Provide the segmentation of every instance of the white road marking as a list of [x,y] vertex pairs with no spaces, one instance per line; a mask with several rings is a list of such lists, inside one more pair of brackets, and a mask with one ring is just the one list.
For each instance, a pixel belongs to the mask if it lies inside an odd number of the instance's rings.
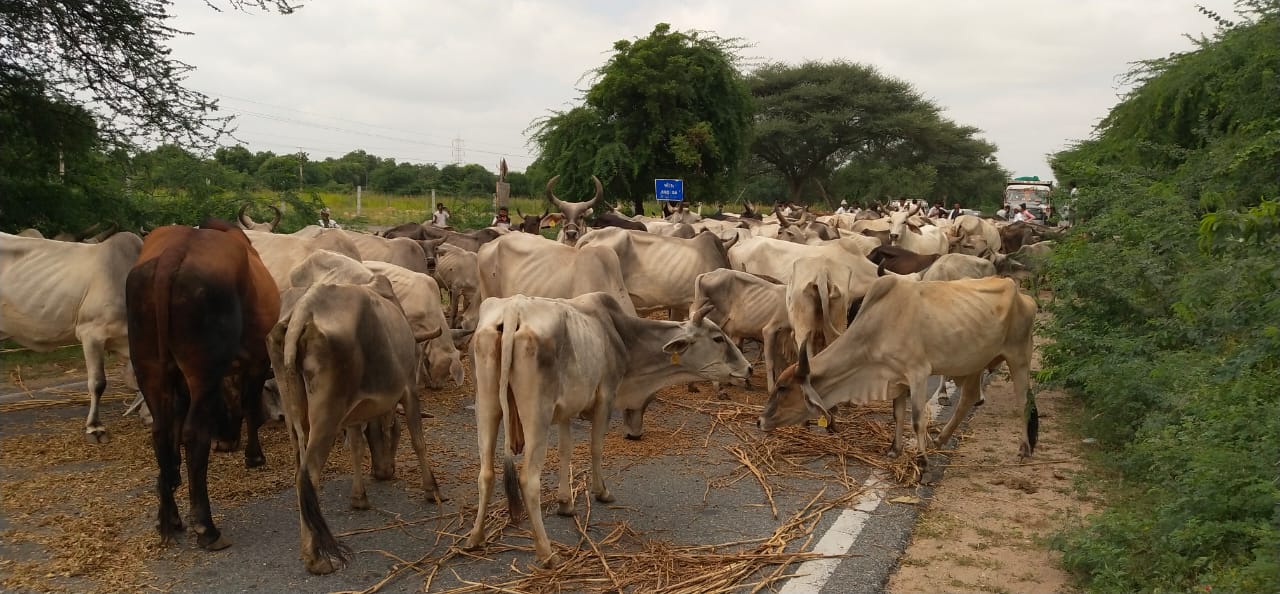
[[832,556],[806,561],[800,566],[796,577],[787,581],[778,594],[811,594],[820,591],[843,560],[839,555],[845,555],[853,545],[866,522],[884,499],[885,490],[872,488],[882,480],[873,474],[862,484],[868,489],[857,501],[853,507],[844,510],[814,547],[814,552]]
[[[867,490],[852,507],[843,510],[812,550],[827,557],[809,560],[800,565],[794,577],[788,580],[778,594],[811,594],[821,591],[844,559],[842,556],[849,552],[867,521],[885,498],[888,489],[874,487],[884,481],[880,476],[874,472],[862,484]],[[935,422],[943,407],[931,401],[931,417]]]

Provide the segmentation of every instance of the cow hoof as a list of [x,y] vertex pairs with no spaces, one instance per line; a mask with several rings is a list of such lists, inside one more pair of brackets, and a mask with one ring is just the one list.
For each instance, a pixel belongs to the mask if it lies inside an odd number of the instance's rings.
[[896,459],[901,454],[900,450],[896,447],[890,447],[885,453],[886,458],[891,459]]
[[687,384],[687,391],[691,393],[699,393],[700,389],[696,385],[696,384],[691,382]]
[[101,445],[111,443],[111,438],[110,433],[103,426],[98,426],[87,428],[85,437],[88,443]]
[[198,541],[201,547],[210,551],[218,551],[229,547],[233,543],[220,534],[215,538],[208,539],[206,535],[201,535]]
[[265,465],[265,457],[260,454],[255,456],[246,456],[245,461],[245,468],[255,468],[260,467]]
[[717,400],[725,401],[730,400],[730,395],[726,392],[719,392],[716,396]]
[[540,561],[539,564],[542,568],[548,569],[557,567],[563,564],[563,561],[558,554],[554,553],[546,559]]
[[922,470],[928,467],[927,460],[927,456],[923,454],[916,455],[915,461]]
[[473,530],[468,536],[462,547],[463,550],[472,551],[483,548],[484,544],[484,535],[483,531],[479,531]]
[[318,559],[304,560],[304,564],[308,572],[315,575],[325,575],[333,573],[338,567],[336,563],[327,557]]
[[575,515],[574,510],[574,506],[572,502],[559,502],[556,514],[565,517],[571,517]]
[[938,404],[942,406],[948,406],[951,404],[950,397],[946,395],[940,395],[937,399]]
[[616,500],[606,488],[604,491],[600,493],[595,495],[596,500],[603,503],[612,503]]
[[628,433],[624,434],[625,439],[633,441],[638,441],[642,439],[643,435],[635,435]]
[[362,510],[366,510],[371,509],[371,506],[367,497],[368,496],[352,496],[350,503],[351,509]]
[[982,406],[985,402],[985,398],[981,399],[975,403],[974,407]]

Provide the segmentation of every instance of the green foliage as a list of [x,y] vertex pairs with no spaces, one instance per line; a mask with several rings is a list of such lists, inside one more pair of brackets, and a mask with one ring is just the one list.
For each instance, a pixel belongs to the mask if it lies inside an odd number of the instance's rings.
[[1280,218],[1275,197],[1280,194],[1280,179],[1275,177],[1280,116],[1275,73],[1280,71],[1280,2],[1245,3],[1243,18],[1201,41],[1194,51],[1144,63],[1134,75],[1139,85],[1104,119],[1094,138],[1053,156],[1056,177],[1081,183],[1075,206],[1081,222],[1055,253],[1050,269],[1057,291],[1043,378],[1074,389],[1086,403],[1092,424],[1086,429],[1108,448],[1110,461],[1127,485],[1089,525],[1059,536],[1065,563],[1090,591],[1273,591],[1280,580],[1280,485],[1276,482],[1280,448]]
[[[725,200],[730,194],[746,158],[751,122],[751,98],[735,64],[741,42],[698,31],[676,32],[662,22],[646,38],[615,42],[610,60],[595,71],[596,80],[586,94],[582,106],[554,114],[534,124],[531,134],[541,153],[536,168],[548,176],[562,174],[566,195],[590,195],[590,175],[598,175],[608,186],[608,195],[629,197],[638,207],[645,196],[652,196],[654,178],[684,178],[686,195],[707,201]],[[545,184],[545,177],[532,181]]]
[[751,152],[786,182],[788,200],[803,201],[809,189],[830,205],[832,196],[866,202],[895,198],[922,198],[949,203],[962,198],[967,205],[996,204],[1007,175],[994,161],[995,145],[975,137],[979,129],[956,124],[940,116],[940,109],[903,81],[887,76],[870,65],[838,62],[807,62],[800,65],[768,64],[755,71],[748,80],[758,106]]

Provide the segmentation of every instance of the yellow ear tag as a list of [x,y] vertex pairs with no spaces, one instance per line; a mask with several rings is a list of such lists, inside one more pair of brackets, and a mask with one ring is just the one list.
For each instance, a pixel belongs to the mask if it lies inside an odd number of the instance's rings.
[[672,352],[670,360],[672,365],[678,365],[680,361],[680,354],[677,352]]
[[826,428],[829,424],[826,415],[819,417],[816,423],[818,427],[822,428]]

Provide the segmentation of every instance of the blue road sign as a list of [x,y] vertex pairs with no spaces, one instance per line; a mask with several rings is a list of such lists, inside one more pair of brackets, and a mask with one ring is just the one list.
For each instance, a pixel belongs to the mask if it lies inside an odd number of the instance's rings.
[[658,201],[684,201],[683,188],[683,180],[675,179],[655,179],[655,194]]

